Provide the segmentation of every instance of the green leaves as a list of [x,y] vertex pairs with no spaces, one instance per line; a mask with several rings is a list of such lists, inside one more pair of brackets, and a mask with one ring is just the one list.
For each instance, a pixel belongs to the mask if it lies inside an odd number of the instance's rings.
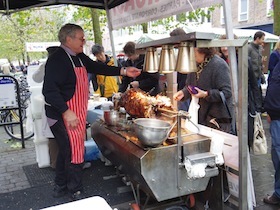
[[[12,61],[17,61],[22,60],[21,62],[27,60],[27,54],[25,48],[25,42],[45,42],[49,41],[53,42],[57,41],[57,37],[58,31],[62,25],[66,22],[71,21],[66,19],[67,16],[65,10],[69,13],[68,6],[65,6],[54,9],[32,9],[24,11],[14,13],[9,16],[2,16],[0,23],[0,58],[6,58]],[[37,60],[46,57],[46,53],[38,52],[30,54],[30,60]]]

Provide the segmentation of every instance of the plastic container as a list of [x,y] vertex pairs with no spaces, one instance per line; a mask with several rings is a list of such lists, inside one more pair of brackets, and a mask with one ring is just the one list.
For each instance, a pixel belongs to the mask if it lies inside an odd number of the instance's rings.
[[37,141],[45,140],[45,137],[43,135],[42,119],[36,119],[33,121],[34,129],[34,139],[37,139]]
[[44,98],[42,94],[42,86],[38,86],[34,87],[30,87],[31,95],[31,110],[33,119],[40,119],[44,104]]
[[33,141],[35,145],[36,159],[39,168],[49,167],[50,165],[50,159],[49,152],[48,139],[34,139],[34,141]]
[[99,119],[103,119],[103,110],[97,109],[93,110],[88,110],[87,113],[87,122],[91,124],[95,122],[95,121]]
[[101,109],[105,111],[106,110],[111,110],[111,109],[114,105],[112,101],[103,101],[101,107]]
[[85,142],[85,152],[84,159],[85,161],[89,161],[96,160],[100,158],[100,151],[97,145],[93,139],[92,138],[86,141]]
[[27,80],[28,84],[30,87],[37,86],[42,86],[43,82],[39,83],[35,82],[32,77],[34,73],[38,70],[40,65],[31,65],[27,67]]

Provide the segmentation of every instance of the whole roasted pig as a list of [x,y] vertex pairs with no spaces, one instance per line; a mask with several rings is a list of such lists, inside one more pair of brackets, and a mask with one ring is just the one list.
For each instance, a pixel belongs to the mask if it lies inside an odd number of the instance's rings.
[[151,96],[139,89],[131,88],[121,95],[119,102],[119,106],[124,107],[127,113],[134,117],[143,118],[154,118],[158,109],[158,108],[162,108],[170,110],[175,110],[172,106],[171,101],[168,97],[159,95],[155,96]]

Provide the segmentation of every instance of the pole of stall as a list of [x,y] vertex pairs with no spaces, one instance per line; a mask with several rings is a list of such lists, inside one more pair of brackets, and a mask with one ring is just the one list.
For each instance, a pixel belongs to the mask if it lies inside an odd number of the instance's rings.
[[108,0],[104,0],[104,4],[107,17],[107,20],[109,32],[110,39],[112,51],[113,56],[114,60],[114,65],[117,66],[118,66],[118,64],[116,56],[115,47],[114,43],[113,32],[112,25],[111,16],[109,12],[108,4]]
[[[248,192],[247,183],[247,170],[248,166],[247,161],[247,128],[247,102],[246,92],[248,81],[248,70],[246,69],[248,60],[246,52],[247,46],[244,46],[242,49],[239,61],[241,68],[237,72],[237,67],[236,52],[235,47],[228,47],[229,54],[230,66],[232,79],[233,97],[235,105],[235,110],[237,118],[237,124],[239,147],[239,205],[239,210],[248,210],[248,197],[247,190]],[[232,19],[231,2],[230,0],[223,0],[223,9],[225,20],[225,25],[227,37],[229,39],[234,39]]]

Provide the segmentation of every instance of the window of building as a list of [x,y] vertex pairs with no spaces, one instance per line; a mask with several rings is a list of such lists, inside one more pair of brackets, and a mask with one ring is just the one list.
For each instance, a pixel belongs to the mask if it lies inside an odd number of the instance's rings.
[[267,16],[270,17],[273,11],[273,0],[267,0]]
[[238,3],[239,9],[239,16],[238,14],[239,21],[244,21],[248,20],[248,10],[249,6],[248,5],[249,1],[247,0],[239,0],[239,5]]

